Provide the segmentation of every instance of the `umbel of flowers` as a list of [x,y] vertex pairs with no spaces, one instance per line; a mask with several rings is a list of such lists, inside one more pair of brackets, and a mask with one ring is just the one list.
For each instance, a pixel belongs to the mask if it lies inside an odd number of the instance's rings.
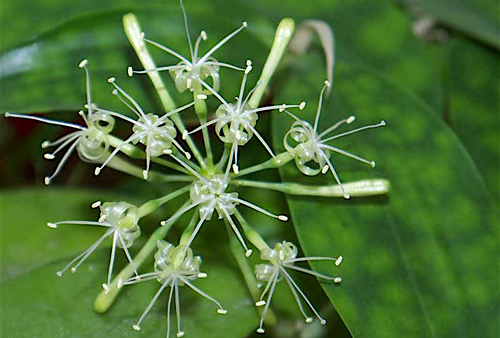
[[[295,272],[306,273],[327,282],[340,283],[342,278],[323,275],[300,265],[308,261],[319,260],[331,261],[334,267],[341,264],[343,257],[299,257],[297,246],[285,240],[271,247],[241,214],[241,208],[247,208],[284,222],[289,218],[275,210],[267,210],[246,200],[237,187],[254,187],[279,191],[287,194],[337,197],[366,196],[388,192],[388,182],[384,180],[368,180],[343,184],[332,160],[332,153],[340,154],[375,167],[375,163],[336,147],[332,144],[336,139],[368,129],[384,126],[384,122],[334,134],[337,129],[354,122],[355,118],[350,116],[320,132],[319,127],[324,91],[331,85],[326,80],[319,96],[314,122],[300,119],[300,111],[306,108],[305,102],[280,103],[268,106],[260,106],[261,99],[293,33],[294,21],[285,19],[279,24],[271,51],[257,83],[247,92],[248,75],[252,70],[252,61],[245,60],[245,67],[240,67],[216,59],[217,52],[249,25],[245,22],[199,57],[201,45],[209,38],[204,30],[192,45],[186,14],[181,0],[189,53],[187,57],[157,42],[147,39],[133,14],[126,14],[123,19],[125,31],[144,68],[139,70],[128,68],[128,75],[147,74],[156,90],[166,111],[148,112],[112,77],[108,79],[112,95],[123,103],[124,111],[114,111],[96,105],[92,100],[88,60],[82,60],[78,66],[84,70],[86,81],[86,99],[80,114],[84,124],[67,123],[31,115],[5,113],[6,117],[25,118],[69,128],[75,130],[55,141],[44,141],[42,148],[54,148],[52,152],[43,154],[47,160],[54,160],[62,154],[53,174],[44,178],[47,185],[55,179],[75,150],[83,161],[95,164],[95,176],[108,167],[151,182],[176,182],[184,184],[180,189],[166,192],[164,196],[136,206],[124,201],[94,202],[91,207],[101,210],[97,220],[71,220],[46,223],[51,228],[70,225],[99,226],[105,231],[90,247],[57,272],[58,277],[69,270],[72,274],[105,241],[112,241],[107,277],[102,284],[103,290],[94,303],[96,311],[105,312],[122,288],[132,284],[157,281],[160,287],[149,303],[144,300],[145,310],[133,327],[137,331],[158,298],[167,294],[167,338],[170,334],[172,302],[174,303],[178,337],[182,337],[179,289],[189,289],[213,303],[218,314],[227,314],[222,304],[196,286],[196,280],[209,276],[200,270],[202,260],[193,250],[205,222],[215,217],[229,229],[230,241],[239,243],[246,257],[251,256],[255,247],[259,251],[262,263],[255,266],[255,284],[262,287],[261,295],[253,299],[262,316],[256,332],[262,333],[275,289],[281,280],[287,284],[307,324],[316,317],[322,325],[326,322],[292,277]],[[282,167],[293,161],[298,170],[308,176],[331,173],[337,184],[319,186],[245,180],[243,176],[263,170]],[[292,124],[283,141],[285,152],[276,155],[256,126],[263,111],[290,115]],[[182,206],[162,222],[134,257],[131,253],[137,250],[135,242],[141,235],[140,225],[149,214],[176,198],[184,198]],[[269,154],[269,160],[241,169],[238,164],[239,155],[254,136]],[[221,78],[219,72],[221,67],[243,73],[241,85],[234,89],[235,102],[223,97],[219,92]],[[175,104],[159,74],[167,70],[178,92],[191,91],[192,100],[180,106]],[[157,67],[147,49],[147,45],[163,50],[178,60],[176,64]],[[166,241],[169,229],[185,214],[190,214],[189,224],[178,224],[185,228],[179,241],[171,238]],[[188,131],[180,116],[193,107],[200,125]],[[123,140],[111,134],[116,122],[130,124],[131,135]],[[130,264],[114,275],[115,255],[122,252]],[[154,265],[151,272],[139,274],[138,270],[146,259],[154,254]],[[225,148],[217,160],[211,145],[215,141],[222,142]],[[164,174],[151,170],[152,163],[169,168],[176,174]],[[198,132],[203,133],[203,147],[201,151],[191,135]],[[209,99],[219,101],[219,107],[214,111],[208,111],[206,103]],[[145,160],[144,166],[140,168],[125,158]],[[210,135],[211,126],[216,135]]]

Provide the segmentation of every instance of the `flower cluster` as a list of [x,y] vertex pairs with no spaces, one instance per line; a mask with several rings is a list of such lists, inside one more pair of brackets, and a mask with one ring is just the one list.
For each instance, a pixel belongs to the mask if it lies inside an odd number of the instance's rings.
[[[318,129],[324,91],[330,84],[326,82],[321,93],[313,126],[288,110],[294,109],[303,110],[306,102],[260,106],[263,90],[274,70],[264,72],[253,88],[245,95],[248,76],[252,69],[252,62],[247,59],[245,68],[218,61],[212,55],[247,26],[246,22],[199,57],[201,41],[207,40],[207,33],[202,30],[193,47],[191,42],[185,10],[181,0],[184,21],[191,59],[187,59],[169,48],[146,38],[133,14],[126,15],[124,21],[126,33],[144,66],[143,70],[128,69],[128,75],[147,74],[151,79],[164,105],[165,112],[147,112],[111,77],[108,81],[112,88],[111,93],[123,103],[126,112],[111,111],[92,102],[88,63],[85,59],[78,65],[85,71],[87,100],[80,112],[84,125],[62,122],[31,115],[5,113],[5,117],[26,118],[70,128],[77,130],[54,141],[45,141],[42,148],[59,146],[52,152],[43,156],[50,161],[63,149],[68,148],[52,175],[44,179],[47,185],[58,175],[75,148],[81,160],[95,164],[95,176],[107,166],[150,182],[163,181],[183,183],[183,187],[137,206],[124,202],[95,202],[91,207],[100,209],[100,216],[97,221],[70,220],[46,224],[52,228],[68,224],[104,227],[104,233],[86,250],[56,273],[60,277],[68,268],[73,273],[107,237],[111,239],[111,251],[107,279],[102,285],[104,290],[95,302],[101,311],[109,307],[117,292],[124,286],[155,280],[162,284],[133,328],[138,331],[142,322],[164,290],[168,292],[167,321],[167,337],[169,337],[171,305],[174,299],[177,321],[177,337],[185,336],[180,326],[179,286],[186,286],[215,304],[220,315],[228,313],[219,302],[195,286],[196,279],[208,277],[206,273],[200,272],[201,258],[193,254],[193,247],[204,223],[216,216],[235,235],[229,239],[239,241],[247,258],[253,253],[252,245],[260,251],[260,258],[266,263],[255,265],[255,284],[265,286],[260,297],[255,299],[256,308],[264,306],[257,332],[264,333],[264,323],[278,281],[286,281],[307,324],[314,320],[306,314],[303,301],[322,325],[326,323],[294,280],[291,270],[309,274],[323,280],[340,283],[341,277],[330,277],[300,266],[305,261],[328,260],[339,266],[343,258],[319,257],[298,257],[298,249],[294,244],[284,241],[271,248],[244,218],[240,211],[242,206],[284,222],[288,220],[287,216],[269,211],[242,198],[237,187],[244,186],[284,191],[279,183],[245,180],[240,177],[265,169],[282,167],[293,160],[301,173],[311,176],[331,171],[340,190],[333,186],[331,196],[349,198],[349,189],[342,184],[330,158],[332,151],[368,164],[374,167],[375,163],[326,143],[360,131],[385,125],[384,121],[335,135],[328,136],[343,124],[350,124],[355,120],[353,116],[338,122],[319,134]],[[284,112],[292,118],[292,124],[283,141],[285,152],[276,155],[257,128],[259,113],[273,111]],[[184,204],[161,224],[134,258],[130,249],[141,234],[139,223],[148,215],[170,201],[184,195]],[[238,164],[238,155],[254,135],[271,157],[266,161],[241,170]],[[235,101],[225,99],[219,92],[221,78],[219,71],[221,67],[243,72],[241,85],[233,91],[237,94]],[[176,107],[158,73],[168,69],[178,92],[191,91],[192,101]],[[145,45],[153,45],[179,60],[175,65],[156,67]],[[164,241],[172,225],[181,225],[179,218],[188,213],[192,216],[176,246]],[[290,27],[286,22],[278,27],[275,49],[283,51],[289,41],[282,36],[289,36]],[[131,134],[124,141],[111,134],[116,120],[131,125]],[[193,108],[199,119],[199,125],[191,130],[186,129],[180,115]],[[118,275],[113,274],[116,248],[122,249],[129,263]],[[148,255],[152,256],[155,249],[153,271],[139,274],[138,270]],[[218,161],[215,161],[210,139],[222,141],[224,149]],[[199,131],[203,133],[205,155],[199,150],[191,135]],[[178,172],[174,176],[153,171],[152,162]],[[207,99],[217,100],[221,105],[211,114],[207,114]],[[302,195],[309,187],[297,185],[287,193]],[[277,64],[282,54],[272,49],[269,64]],[[140,168],[126,158],[146,160],[145,166]]]

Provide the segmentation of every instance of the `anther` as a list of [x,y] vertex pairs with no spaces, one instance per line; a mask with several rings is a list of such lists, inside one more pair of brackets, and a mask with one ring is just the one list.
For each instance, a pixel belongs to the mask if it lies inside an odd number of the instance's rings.
[[140,326],[136,325],[133,325],[132,328],[137,331],[140,331],[141,330]]
[[205,273],[198,273],[197,277],[200,278],[207,278],[207,274]]
[[253,251],[250,249],[246,251],[245,254],[245,255],[247,258],[250,257]]
[[189,160],[191,159],[191,154],[188,152],[184,152],[185,157]]
[[248,24],[245,20],[242,24],[242,26],[246,28],[248,25]]
[[355,119],[355,116],[351,116],[347,119],[346,123],[349,124],[350,124],[355,121],[356,117]]
[[145,37],[145,33],[143,32],[142,31],[139,35],[139,38],[142,39]]
[[132,77],[133,75],[133,69],[130,65],[127,69],[127,73],[129,77]]
[[227,314],[228,311],[223,309],[219,309],[218,308],[217,313],[223,315]]
[[325,319],[321,319],[320,322],[321,325],[326,325],[327,321]]
[[326,165],[322,168],[321,172],[322,174],[326,174],[329,168],[328,165]]
[[44,179],[44,183],[45,185],[49,185],[51,182],[50,177],[45,177]]
[[95,202],[90,206],[93,208],[99,208],[97,207],[101,206],[101,201],[97,201]]
[[380,123],[381,126],[385,126],[386,124],[385,120],[382,120]]
[[203,40],[207,40],[207,34],[204,30],[202,31],[201,31],[200,35]]
[[63,273],[61,271],[57,271],[56,274],[58,277],[61,277]]
[[162,226],[164,226],[166,223],[165,219],[164,221],[161,221],[160,224]]
[[375,168],[376,164],[375,161],[371,161],[370,164],[372,168]]
[[187,138],[188,134],[189,134],[187,130],[184,130],[182,134],[182,139],[185,140]]
[[278,219],[282,221],[288,221],[288,217],[285,215],[278,215]]
[[256,332],[260,334],[264,334],[265,332],[265,330],[261,328],[257,329]]
[[74,274],[77,270],[77,268],[76,267],[72,267],[70,270],[72,274],[73,273]]
[[235,174],[238,174],[239,172],[239,168],[235,163],[234,165],[233,163],[232,168]]
[[313,322],[313,318],[309,317],[305,319],[305,322],[309,324]]
[[304,101],[302,101],[299,106],[299,109],[302,110],[305,108],[306,104],[306,102]]
[[42,148],[46,148],[50,146],[50,141],[45,141],[43,142],[42,142],[41,146]]
[[94,174],[96,175],[96,176],[100,174],[101,169],[99,167],[95,168]]
[[53,154],[47,153],[43,155],[45,159],[49,160],[53,160],[55,157]]
[[344,193],[343,196],[344,199],[350,199],[350,195],[348,193]]
[[104,283],[103,282],[102,287],[105,292],[105,293],[109,293],[109,289],[110,290],[108,285]]
[[117,89],[113,89],[112,92],[113,95],[118,95],[118,90]]
[[262,300],[257,302],[254,304],[258,307],[264,306],[266,303],[264,300]]
[[115,78],[114,77],[110,77],[107,81],[110,83],[114,83],[115,82]]
[[172,154],[172,150],[171,149],[167,149],[162,152],[167,155],[168,155]]
[[78,68],[82,68],[85,67],[88,63],[88,61],[89,60],[85,59],[81,61],[78,66],[80,67]]
[[203,94],[199,94],[195,97],[200,100],[205,100],[207,99],[207,95]]
[[176,337],[180,338],[184,336],[186,334],[182,331],[181,331],[177,333],[176,336]]
[[103,215],[98,219],[98,223],[99,221],[101,223],[105,221],[107,217],[105,216],[107,215]]
[[53,229],[57,228],[57,224],[49,222],[48,221],[47,225],[49,228],[53,228]]
[[336,259],[335,264],[337,266],[338,266],[342,263],[343,259],[343,256],[340,256]]
[[326,87],[330,87],[331,86],[330,82],[326,80],[325,82],[324,80],[324,84]]
[[342,278],[341,277],[337,277],[333,279],[334,283],[338,283],[337,284],[342,282]]
[[143,170],[143,172],[142,172],[144,180],[147,180],[148,178],[148,171],[147,170]]

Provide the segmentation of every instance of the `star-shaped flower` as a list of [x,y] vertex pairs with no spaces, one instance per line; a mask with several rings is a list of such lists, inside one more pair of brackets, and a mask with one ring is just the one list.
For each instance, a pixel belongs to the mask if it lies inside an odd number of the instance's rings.
[[350,124],[355,121],[355,117],[351,116],[348,118],[340,121],[320,133],[317,130],[322,107],[323,94],[326,88],[330,87],[329,81],[325,81],[325,84],[321,92],[316,115],[314,123],[314,127],[306,121],[300,119],[288,111],[286,112],[295,120],[290,129],[286,134],[283,141],[286,150],[294,156],[295,162],[298,168],[302,173],[312,176],[316,175],[320,172],[324,174],[330,170],[333,176],[339,185],[343,193],[345,199],[349,199],[350,195],[345,191],[340,179],[330,159],[331,152],[335,152],[365,163],[375,168],[375,162],[367,160],[351,153],[327,144],[327,142],[368,129],[380,127],[386,125],[385,120],[375,125],[369,125],[331,136],[327,136],[333,131],[344,124]]

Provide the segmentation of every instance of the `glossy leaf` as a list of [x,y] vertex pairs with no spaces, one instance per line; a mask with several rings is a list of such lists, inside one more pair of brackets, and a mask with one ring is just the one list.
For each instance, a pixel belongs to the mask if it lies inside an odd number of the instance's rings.
[[453,128],[470,153],[483,177],[490,192],[496,199],[500,198],[500,183],[499,179],[500,167],[500,119],[499,78],[494,75],[500,73],[500,60],[497,52],[466,39],[457,38],[444,48],[449,47],[450,65],[450,121]]
[[[312,256],[345,256],[340,269],[327,264],[311,264],[318,272],[342,275],[342,285],[321,284],[354,337],[497,337],[498,328],[493,319],[498,311],[497,273],[492,265],[492,257],[498,257],[496,229],[488,194],[480,175],[457,138],[438,116],[410,92],[370,72],[345,63],[340,62],[332,97],[324,103],[320,124],[320,131],[343,118],[356,114],[358,126],[385,120],[388,125],[382,129],[365,131],[336,141],[336,146],[377,162],[375,169],[340,155],[332,154],[332,160],[341,178],[345,181],[370,177],[384,177],[391,181],[391,191],[387,197],[354,199],[347,201],[287,197],[299,240],[306,254]],[[311,57],[283,88],[280,99],[300,98],[308,100],[308,106],[301,116],[310,121],[314,118],[318,94],[322,86],[323,76],[318,57]],[[274,147],[282,150],[282,137],[292,122],[287,115],[274,116]],[[307,180],[292,164],[281,170],[284,180]],[[334,181],[330,173],[317,180]]]
[[[10,84],[4,88],[0,110],[25,112],[81,109],[84,101],[84,72],[76,66],[84,58],[88,59],[92,80],[91,85],[94,101],[104,107],[124,110],[119,101],[111,95],[112,86],[105,80],[114,75],[119,84],[136,99],[145,110],[160,110],[158,100],[147,77],[138,75],[131,79],[127,75],[127,66],[132,65],[136,70],[142,68],[123,31],[121,17],[129,11],[119,10],[79,16],[32,41],[7,51],[0,56],[0,81]],[[184,55],[190,55],[182,21],[182,14],[178,10],[134,10],[148,38],[164,44]],[[244,66],[247,59],[252,59],[256,68],[260,70],[269,49],[245,30],[224,47],[214,53],[214,57],[223,62],[231,63],[237,66]],[[202,42],[200,49],[203,54],[229,33],[241,26],[242,21],[232,20],[214,15],[206,15],[202,17],[190,15],[190,27],[193,40],[203,28],[208,33],[208,40]],[[221,73],[222,83],[221,92],[226,95],[236,95],[242,76],[241,72],[223,69]],[[179,61],[157,48],[149,46],[158,66],[175,64]],[[187,103],[193,96],[186,92],[183,96],[176,95],[178,104]],[[168,72],[163,72],[166,84],[172,93],[176,93]],[[252,79],[257,77],[257,72],[253,72]]]
[[413,6],[426,13],[431,15],[444,25],[456,30],[460,31],[497,49],[500,49],[500,19],[498,15],[498,2],[487,0],[443,0],[439,1],[429,0],[399,0],[399,1]]
[[[44,189],[35,189],[5,194],[2,201],[2,270],[6,273],[5,277],[19,276],[3,282],[0,287],[2,298],[2,335],[21,337],[100,337],[104,331],[108,337],[164,337],[166,328],[165,311],[165,301],[160,300],[147,317],[139,334],[130,327],[135,323],[160,285],[155,281],[129,287],[124,290],[109,313],[102,315],[95,313],[92,307],[95,296],[102,290],[100,286],[106,276],[110,251],[106,249],[97,250],[79,269],[74,275],[68,273],[59,278],[55,273],[71,259],[75,253],[85,248],[99,236],[99,230],[84,226],[80,227],[50,229],[45,226],[46,219],[55,220],[66,218],[91,217],[96,213],[89,209],[79,210],[97,197],[109,195],[93,192]],[[199,281],[196,285],[219,300],[229,312],[226,316],[217,315],[215,305],[185,288],[181,288],[182,328],[192,337],[242,337],[257,326],[257,314],[243,282],[226,247],[221,245],[217,250],[209,249],[211,241],[201,240],[196,242],[196,248],[205,247],[197,251],[204,259],[201,270],[209,272],[209,278]],[[211,234],[210,239],[215,240],[219,235]],[[149,270],[150,260],[142,271]],[[56,258],[55,262],[46,264]]]

